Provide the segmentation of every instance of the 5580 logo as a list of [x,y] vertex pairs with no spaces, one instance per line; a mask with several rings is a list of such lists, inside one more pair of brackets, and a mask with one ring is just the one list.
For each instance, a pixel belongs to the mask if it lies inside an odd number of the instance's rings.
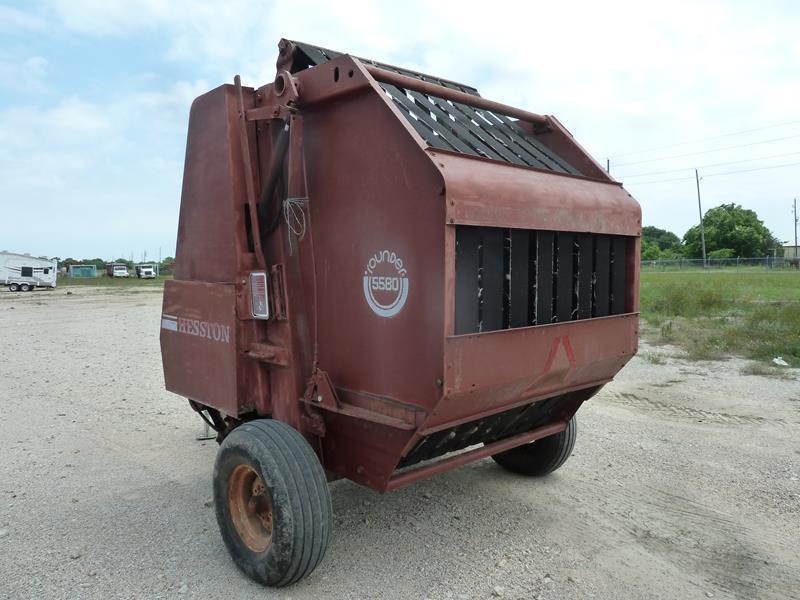
[[397,315],[405,305],[409,291],[409,280],[407,272],[402,260],[395,252],[388,250],[382,250],[375,253],[368,261],[364,272],[363,285],[365,298],[372,311],[379,316],[388,318]]

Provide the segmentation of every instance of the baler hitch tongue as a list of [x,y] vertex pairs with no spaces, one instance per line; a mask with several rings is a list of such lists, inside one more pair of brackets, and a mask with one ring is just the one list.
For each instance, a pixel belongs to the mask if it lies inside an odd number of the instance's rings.
[[616,374],[636,351],[641,213],[637,203],[584,151],[556,119],[488,100],[469,85],[291,40],[281,40],[275,78],[259,88],[243,87],[240,77],[195,99],[190,114],[174,276],[165,286],[160,333],[166,389],[187,398],[221,442],[214,470],[214,506],[223,539],[237,566],[253,579],[272,586],[290,585],[312,572],[326,552],[331,526],[331,501],[326,479],[343,477],[383,493],[488,456],[509,471],[539,477],[561,467],[575,445],[577,409]]

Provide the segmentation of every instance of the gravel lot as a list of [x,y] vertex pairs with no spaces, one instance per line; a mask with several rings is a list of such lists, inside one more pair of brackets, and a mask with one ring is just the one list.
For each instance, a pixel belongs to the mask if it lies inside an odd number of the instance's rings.
[[528,480],[504,472],[488,459],[383,496],[342,480],[331,484],[336,528],[324,562],[310,577],[292,588],[274,591],[249,582],[232,564],[218,534],[212,505],[210,475],[217,444],[196,439],[202,432],[201,422],[184,400],[164,391],[158,343],[161,292],[143,287],[125,290],[80,287],[24,294],[0,293],[0,375],[3,416],[0,432],[0,597],[6,598],[458,598],[800,598],[800,382],[740,374],[744,360],[692,364],[674,357],[671,349],[642,348],[666,357],[659,365],[639,356],[580,413],[580,431],[574,456],[558,473],[541,480]]

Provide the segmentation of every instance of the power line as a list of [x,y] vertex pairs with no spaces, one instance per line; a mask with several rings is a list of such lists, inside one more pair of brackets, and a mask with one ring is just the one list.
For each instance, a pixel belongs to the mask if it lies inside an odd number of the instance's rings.
[[800,165],[800,162],[794,162],[796,163],[791,163],[779,165],[774,165],[768,166],[749,169],[731,171],[719,173],[714,173],[707,175],[702,176],[705,178],[724,175],[751,172],[756,171],[765,170],[788,167]]
[[673,178],[653,181],[641,182],[636,182],[635,185],[638,186],[663,183],[679,181],[692,180],[695,178],[693,177],[683,177],[679,178]]
[[[695,168],[700,169],[734,164],[738,164],[760,160],[764,160],[796,155],[800,154],[800,152],[790,152],[792,153],[787,153],[734,161],[730,161],[705,165],[701,165]],[[691,170],[696,167],[687,167],[683,168],[636,174],[630,175],[616,175],[616,178],[625,179],[662,174],[679,172]]]
[[620,158],[633,155],[640,154],[692,144],[715,140],[733,136],[780,127],[796,124],[800,123],[800,119],[788,122],[733,132],[711,137],[688,141],[647,149],[640,150],[621,154],[613,155],[609,158]]
[[708,150],[656,158],[615,165],[618,167],[635,165],[683,157],[694,156],[711,153],[732,149],[745,147],[769,143],[791,139],[800,138],[800,134],[798,135],[789,136],[741,144]]
[[[725,172],[708,174],[703,176],[703,178],[707,178],[717,176],[727,175],[773,169],[795,166],[800,165],[800,161],[799,162],[791,163],[779,165],[774,165],[749,169],[737,170]],[[636,183],[637,186],[654,184],[695,179],[694,177],[683,177],[679,178],[673,178],[669,179]]]

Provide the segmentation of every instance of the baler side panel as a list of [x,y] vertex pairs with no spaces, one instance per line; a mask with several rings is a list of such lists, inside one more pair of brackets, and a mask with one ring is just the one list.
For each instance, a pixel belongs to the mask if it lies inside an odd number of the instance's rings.
[[[246,199],[237,102],[233,85],[224,85],[199,97],[194,101],[190,113],[176,252],[175,279],[200,281],[233,283],[239,273],[257,268],[255,254],[248,249],[245,225]],[[254,125],[250,123],[250,137],[255,135]],[[244,97],[252,102],[252,89]]]
[[[444,278],[444,208],[441,179],[432,164],[381,98],[371,92],[304,114],[306,160],[308,167],[312,233],[317,259],[320,367],[328,373],[338,388],[398,399],[430,409],[441,391],[436,382],[441,374]],[[391,277],[400,273],[408,289],[374,291],[373,306],[364,283],[372,264],[372,275]],[[313,295],[311,263],[305,260],[306,298]],[[310,257],[308,237],[299,251],[301,256]],[[384,259],[392,256],[400,262],[393,264]]]
[[[192,313],[197,320],[210,322],[221,313],[226,318],[244,304],[241,297],[250,271],[259,269],[252,242],[248,243],[245,172],[241,143],[241,122],[234,85],[223,85],[197,98],[191,107],[187,144],[176,253],[175,282],[168,282],[165,292],[165,312],[169,315],[173,304]],[[231,415],[237,415],[254,410],[267,415],[271,409],[266,368],[256,360],[242,358],[231,363],[228,355],[220,357],[218,347],[207,356],[205,346],[171,341],[164,345],[162,336],[162,352],[168,389]],[[231,349],[235,339],[242,354],[254,343],[264,341],[266,323],[254,320],[241,309],[231,334]],[[251,163],[255,164],[255,124],[249,123],[246,131],[250,141]],[[246,108],[252,106],[252,89],[246,88],[243,95]],[[222,288],[196,286],[201,282],[227,284]],[[209,303],[202,297],[207,293],[216,299]],[[253,173],[256,188],[259,184],[257,173]],[[231,290],[222,295],[212,290]]]
[[237,321],[235,306],[236,291],[234,285],[184,281],[167,281],[165,286],[160,339],[166,388],[172,392],[233,415],[238,414],[237,395]]
[[[289,288],[288,294],[305,298],[307,305],[303,324],[313,345],[313,331],[318,331],[319,365],[330,377],[344,402],[369,399],[375,409],[406,406],[401,412],[430,411],[441,395],[443,345],[445,238],[442,179],[416,141],[383,98],[372,88],[341,101],[319,104],[303,112],[303,147],[307,173],[310,216],[308,233],[302,240],[294,238],[295,255],[302,265],[302,288]],[[322,453],[327,469],[379,490],[392,473],[402,451],[413,435],[413,429],[393,429],[326,411]],[[397,289],[372,289],[370,276],[399,281]],[[314,324],[314,265],[311,259],[312,241],[316,259],[317,329]]]

